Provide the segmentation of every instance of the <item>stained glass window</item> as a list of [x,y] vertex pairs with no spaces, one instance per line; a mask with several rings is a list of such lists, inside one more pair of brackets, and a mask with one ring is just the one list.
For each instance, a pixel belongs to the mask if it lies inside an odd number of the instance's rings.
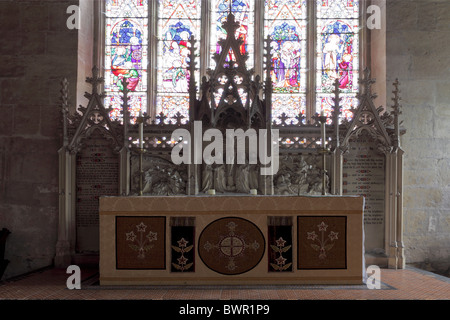
[[[184,116],[182,122],[187,122],[189,115],[189,97],[188,92],[190,75],[188,69],[189,63],[190,45],[189,41],[193,35],[197,41],[201,41],[201,34],[200,30],[201,22],[201,2],[193,0],[159,0],[158,13],[158,35],[157,58],[157,96],[156,100],[157,107],[156,114],[163,113],[168,117],[167,121],[169,120],[179,112]],[[196,80],[200,76],[196,73]],[[199,59],[196,64],[199,65]]]
[[140,109],[146,109],[147,103],[147,75],[148,53],[148,0],[106,0],[105,7],[106,11],[105,58],[104,62],[105,70],[105,97],[104,104],[106,108],[111,108],[111,119],[120,119],[122,116],[120,112],[122,101],[120,92],[123,88],[125,78],[128,83],[128,89],[131,91],[129,104],[132,117],[138,116]]
[[347,119],[351,119],[352,113],[348,110],[357,106],[356,94],[358,93],[359,63],[359,1],[355,0],[321,0],[317,2],[317,47],[316,51],[317,55],[316,78],[316,112],[324,110],[327,117],[331,115],[331,106],[335,104],[331,99],[335,81],[338,80],[342,98],[341,107],[342,113]]
[[[213,54],[221,52],[220,39],[225,39],[227,35],[223,25],[231,11],[240,25],[234,37],[244,40],[239,51],[248,55],[247,67],[261,70],[263,62],[263,46],[255,46],[255,39],[270,39],[271,60],[266,63],[273,68],[270,74],[273,87],[272,100],[272,118],[279,124],[281,115],[286,123],[298,123],[301,114],[308,116],[323,109],[329,117],[332,111],[334,82],[338,79],[342,100],[341,105],[343,117],[351,119],[352,114],[350,110],[358,104],[357,100],[360,57],[359,52],[360,0],[210,0],[105,0],[105,107],[112,109],[111,119],[121,119],[121,92],[126,78],[130,92],[130,110],[133,117],[137,115],[141,109],[154,115],[162,112],[168,121],[179,112],[184,116],[182,122],[187,122],[189,111],[189,70],[190,38],[196,36],[197,69],[215,68]],[[200,52],[209,51],[210,58],[200,58]],[[195,77],[198,87],[202,75],[197,70]],[[235,52],[229,51],[229,60],[234,60]],[[201,9],[201,3],[208,3],[207,8]]]
[[265,0],[264,31],[264,35],[265,39],[270,38],[271,59],[270,63],[273,69],[271,72],[271,77],[273,88],[272,105],[272,114],[273,120],[278,123],[280,122],[279,118],[284,112],[288,118],[285,123],[297,123],[299,114],[305,114],[306,108],[306,97],[307,83],[306,79],[307,43],[307,0]]
[[[254,65],[254,0],[211,0],[211,21],[210,44],[210,52],[212,57],[214,53],[221,53],[221,47],[217,44],[219,39],[225,39],[227,35],[226,31],[223,27],[223,23],[227,21],[227,17],[230,12],[235,16],[235,21],[240,24],[240,28],[237,29],[235,36],[243,40],[243,43],[240,49],[242,54],[247,53],[249,57],[247,61],[247,67],[251,69]],[[215,67],[215,61],[211,58],[210,65],[211,69]],[[230,60],[235,60],[232,50],[230,53]]]

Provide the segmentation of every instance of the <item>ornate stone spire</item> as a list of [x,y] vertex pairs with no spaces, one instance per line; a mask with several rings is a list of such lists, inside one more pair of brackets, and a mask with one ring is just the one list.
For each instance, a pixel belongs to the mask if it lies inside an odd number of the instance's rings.
[[99,71],[97,67],[95,65],[92,70],[92,77],[88,77],[86,78],[86,82],[90,83],[92,87],[92,94],[98,94],[98,85],[102,84],[104,82],[104,78],[103,77],[99,77]]
[[68,108],[68,82],[67,78],[64,78],[61,82],[62,87],[61,92],[61,101],[62,99],[61,107],[63,118],[63,147],[67,147],[69,143],[68,132],[68,122],[67,124],[69,111]]
[[403,107],[400,104],[401,98],[399,94],[402,92],[399,89],[400,81],[399,83],[398,77],[393,84],[394,86],[394,96],[392,99],[394,102],[393,109],[391,112],[394,118],[394,129],[393,144],[394,148],[399,148],[400,146],[400,130],[399,115],[402,114],[401,108]]

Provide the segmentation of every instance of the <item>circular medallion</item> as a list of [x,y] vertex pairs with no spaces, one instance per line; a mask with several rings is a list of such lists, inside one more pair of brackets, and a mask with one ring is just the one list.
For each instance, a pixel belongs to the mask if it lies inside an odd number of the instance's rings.
[[254,268],[260,261],[264,255],[265,247],[265,239],[260,229],[253,223],[245,219],[234,217],[229,217],[216,220],[206,226],[200,235],[198,248],[199,256],[206,266],[212,270],[221,274],[232,275],[240,274],[248,271]]

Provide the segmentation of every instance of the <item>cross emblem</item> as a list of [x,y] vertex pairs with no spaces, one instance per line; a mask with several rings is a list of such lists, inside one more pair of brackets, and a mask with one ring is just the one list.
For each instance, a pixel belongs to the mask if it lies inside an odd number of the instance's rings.
[[161,112],[156,116],[156,120],[157,119],[159,120],[159,124],[162,125],[164,124],[166,119],[167,119],[167,116],[162,112]]
[[278,119],[280,119],[281,123],[281,125],[285,125],[287,124],[286,121],[291,117],[288,117],[286,113],[283,112],[279,117],[278,115]]
[[181,124],[182,119],[187,118],[178,111],[172,118],[173,119],[176,121],[176,125],[180,126]]
[[96,112],[92,114],[90,118],[92,122],[93,121],[95,124],[99,124],[102,120],[103,122],[103,117],[100,113]]
[[370,123],[372,121],[372,117],[371,115],[367,113],[363,113],[362,115],[361,113],[360,120],[361,122],[366,125]]

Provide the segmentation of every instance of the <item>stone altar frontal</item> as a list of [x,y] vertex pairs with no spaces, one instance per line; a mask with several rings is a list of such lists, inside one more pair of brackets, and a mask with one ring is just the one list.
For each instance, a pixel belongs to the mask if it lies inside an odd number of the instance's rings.
[[222,196],[125,197],[100,197],[100,285],[198,285],[213,284],[232,285],[255,284],[362,284],[364,276],[364,242],[363,219],[364,198],[356,196]]

